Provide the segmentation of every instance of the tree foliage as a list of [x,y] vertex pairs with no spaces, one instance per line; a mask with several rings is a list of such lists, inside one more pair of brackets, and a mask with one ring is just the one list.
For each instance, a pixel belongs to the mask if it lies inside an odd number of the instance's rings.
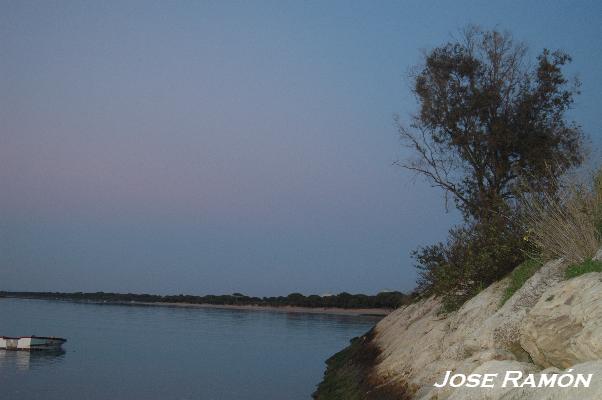
[[408,126],[397,120],[400,134],[404,144],[411,150],[412,157],[399,164],[423,177],[433,186],[441,188],[445,194],[446,208],[450,197],[463,216],[465,224],[451,230],[448,242],[419,249],[414,253],[420,273],[419,287],[423,292],[442,294],[450,307],[455,307],[487,285],[509,272],[522,261],[522,231],[516,217],[519,212],[517,199],[525,189],[554,194],[556,190],[554,178],[583,161],[583,133],[576,123],[567,121],[566,114],[578,93],[579,81],[569,82],[562,70],[571,60],[570,56],[560,51],[543,50],[532,65],[528,63],[527,48],[514,40],[510,34],[483,30],[474,26],[463,30],[461,38],[425,53],[423,62],[412,75],[414,93],[419,104],[419,111]]
[[470,27],[464,31],[462,39],[434,49],[424,55],[424,62],[413,76],[415,94],[420,106],[419,112],[412,120],[410,128],[398,123],[401,136],[407,146],[412,149],[415,157],[402,165],[427,178],[430,183],[443,189],[446,194],[451,196],[466,218],[480,221],[508,206],[520,191],[524,182],[541,190],[553,190],[545,176],[562,174],[566,169],[581,163],[583,156],[581,148],[582,132],[576,124],[567,122],[565,116],[578,91],[578,81],[571,85],[561,70],[572,59],[564,52],[544,50],[538,57],[536,65],[531,67],[527,63],[525,46],[514,41],[510,34]]

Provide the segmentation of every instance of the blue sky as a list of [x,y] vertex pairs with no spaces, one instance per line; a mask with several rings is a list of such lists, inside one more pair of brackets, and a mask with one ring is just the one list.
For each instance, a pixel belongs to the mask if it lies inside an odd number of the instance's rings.
[[202,2],[106,1],[0,1],[0,289],[11,290],[104,291],[207,294],[241,292],[257,295],[351,291],[373,293],[383,289],[411,290],[416,277],[410,256],[411,249],[443,239],[458,215],[445,212],[440,193],[391,164],[404,156],[393,122],[394,113],[406,119],[417,107],[409,89],[408,69],[419,62],[422,51],[443,43],[469,22],[510,31],[529,46],[532,60],[543,47],[565,49],[575,60],[567,71],[584,82],[571,117],[580,122],[597,149],[600,145],[602,4],[598,2],[474,1],[437,2],[305,1]]

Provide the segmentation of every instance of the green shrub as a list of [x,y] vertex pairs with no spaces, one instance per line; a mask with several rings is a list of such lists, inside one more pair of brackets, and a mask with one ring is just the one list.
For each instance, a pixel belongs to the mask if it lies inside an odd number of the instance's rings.
[[435,295],[440,297],[443,303],[442,312],[447,313],[458,309],[469,299],[494,282],[507,275],[513,268],[524,260],[524,241],[520,232],[504,220],[500,219],[483,224],[475,224],[452,229],[447,243],[442,243],[422,248],[414,252],[414,256],[418,262],[419,275],[418,290],[425,295]]
[[565,272],[565,277],[568,279],[572,278],[591,272],[602,272],[602,262],[589,259],[583,263],[570,265]]
[[524,283],[540,269],[543,264],[539,260],[531,259],[527,259],[512,271],[510,275],[510,282],[504,293],[502,300],[502,305],[510,298],[513,296],[516,291],[522,287]]

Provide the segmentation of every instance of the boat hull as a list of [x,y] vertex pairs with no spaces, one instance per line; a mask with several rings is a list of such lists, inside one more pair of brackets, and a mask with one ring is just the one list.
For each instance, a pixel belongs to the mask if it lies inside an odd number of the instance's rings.
[[9,350],[37,351],[38,350],[59,350],[66,339],[54,337],[41,337],[32,336],[28,337],[0,337],[0,349]]

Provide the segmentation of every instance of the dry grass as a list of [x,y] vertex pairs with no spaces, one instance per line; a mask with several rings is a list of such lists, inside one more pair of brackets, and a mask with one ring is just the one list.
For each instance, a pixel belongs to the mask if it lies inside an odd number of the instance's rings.
[[544,260],[563,258],[568,264],[579,264],[593,257],[601,245],[602,217],[602,169],[597,172],[591,185],[578,183],[574,181],[562,184],[558,182],[560,189],[557,195],[552,196],[545,194],[524,196],[520,201],[523,211],[523,220],[527,229],[526,239],[533,245]]

